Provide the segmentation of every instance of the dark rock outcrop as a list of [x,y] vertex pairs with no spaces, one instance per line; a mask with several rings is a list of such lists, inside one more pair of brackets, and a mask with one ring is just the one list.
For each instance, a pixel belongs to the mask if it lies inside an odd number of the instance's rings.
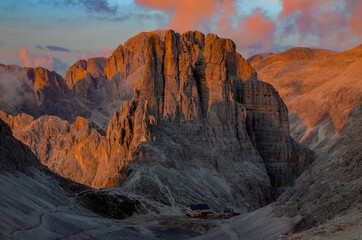
[[35,156],[28,147],[12,136],[12,132],[10,128],[4,121],[0,119],[0,160],[1,158],[0,165],[0,173],[9,172],[21,171],[26,172],[29,167],[36,166],[40,166],[40,164],[37,160]]

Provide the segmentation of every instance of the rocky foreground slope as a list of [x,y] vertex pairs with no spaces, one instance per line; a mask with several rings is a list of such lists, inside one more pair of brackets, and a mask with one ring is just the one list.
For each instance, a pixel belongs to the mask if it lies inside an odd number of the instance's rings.
[[250,210],[263,206],[272,201],[285,189],[294,185],[296,179],[310,164],[312,157],[306,149],[290,138],[289,133],[287,110],[279,95],[271,85],[257,80],[255,70],[235,51],[235,45],[231,40],[219,38],[212,34],[205,36],[198,32],[189,32],[181,35],[168,30],[162,39],[159,34],[151,34],[145,38],[143,75],[135,90],[133,100],[125,103],[114,115],[104,133],[88,120],[79,117],[74,123],[69,123],[59,118],[46,116],[35,119],[24,114],[16,117],[2,113],[2,117],[12,128],[16,137],[28,145],[39,157],[42,162],[58,173],[79,182],[95,187],[120,186],[126,191],[142,195],[168,205],[180,206],[194,202],[207,202],[216,209],[223,209],[227,207]]
[[0,239],[49,239],[64,238],[77,235],[109,238],[124,236],[142,239],[144,234],[120,226],[114,218],[121,219],[128,217],[136,213],[144,213],[145,209],[138,200],[131,199],[121,194],[104,190],[98,190],[73,182],[54,173],[41,164],[28,147],[13,137],[10,127],[0,119],[0,227]]
[[[144,215],[149,207],[153,208],[155,203],[140,202],[141,196],[126,197],[122,192],[115,188],[96,190],[61,177],[39,163],[34,154],[24,144],[12,137],[10,128],[0,119],[0,218],[0,239],[7,239],[134,239],[146,240],[165,239],[187,239],[204,234],[214,227],[223,223],[218,219],[191,219],[184,216],[166,216]],[[252,217],[243,223],[244,229],[261,229],[265,236],[275,236],[290,232],[295,220],[287,218],[267,218],[262,222]],[[278,225],[277,230],[270,227]],[[229,234],[234,234],[231,230]]]

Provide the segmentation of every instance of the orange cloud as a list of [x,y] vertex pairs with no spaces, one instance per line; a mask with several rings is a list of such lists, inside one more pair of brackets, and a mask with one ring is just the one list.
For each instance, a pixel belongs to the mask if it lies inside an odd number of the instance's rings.
[[348,25],[349,29],[352,34],[361,35],[362,35],[362,29],[361,25],[362,21],[362,1],[360,0],[352,0],[347,2],[347,8],[351,13],[351,15],[348,21]]
[[57,71],[59,74],[64,75],[66,70],[67,70],[67,65],[59,59],[51,56],[49,55],[43,55],[31,53],[26,49],[24,48],[19,52],[17,53],[18,59],[19,62],[26,67],[36,67],[40,66],[48,69],[53,71]]
[[[230,38],[235,41],[238,49],[245,57],[247,57],[258,52],[262,52],[271,51],[273,47],[274,41],[275,23],[264,14],[260,8],[256,8],[249,16],[243,16],[238,19],[237,27],[235,28],[232,27],[231,20],[228,21],[222,18],[220,20],[217,31]],[[230,8],[231,9],[226,9],[228,13],[234,11]]]
[[181,32],[185,32],[191,30],[199,30],[204,31],[208,28],[208,23],[219,13],[222,8],[223,2],[222,0],[197,0],[199,1],[191,0],[169,0],[165,1],[161,0],[135,0],[141,6],[149,8],[158,9],[168,13],[173,13],[173,15],[169,27],[177,31]]

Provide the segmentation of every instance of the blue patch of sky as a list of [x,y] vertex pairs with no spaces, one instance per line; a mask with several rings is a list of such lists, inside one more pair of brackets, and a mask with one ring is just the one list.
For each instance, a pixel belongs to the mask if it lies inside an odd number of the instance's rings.
[[249,15],[258,7],[262,9],[268,17],[272,19],[276,19],[279,13],[282,9],[282,7],[281,0],[236,0],[236,4],[239,14],[244,15]]

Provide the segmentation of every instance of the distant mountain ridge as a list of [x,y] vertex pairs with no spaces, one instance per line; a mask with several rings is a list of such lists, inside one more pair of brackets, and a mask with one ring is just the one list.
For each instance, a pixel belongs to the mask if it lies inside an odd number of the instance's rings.
[[350,113],[362,100],[362,82],[360,77],[362,74],[362,45],[352,49],[340,52],[335,52],[328,50],[301,48],[294,48],[281,53],[272,55],[258,61],[250,63],[255,67],[261,80],[268,82],[274,85],[287,105],[292,119],[300,119],[292,122],[291,127],[293,136],[298,140],[308,141],[308,137],[322,120],[329,118],[334,129],[334,133],[338,133],[343,127]]
[[62,77],[54,71],[50,71],[42,67],[32,68],[23,68],[13,65],[4,65],[0,64],[0,109],[8,112],[14,114],[25,112],[36,117],[46,114],[60,116],[65,119],[72,120],[78,115],[88,117],[90,114],[91,104],[87,104],[86,101],[78,98],[70,91]]

